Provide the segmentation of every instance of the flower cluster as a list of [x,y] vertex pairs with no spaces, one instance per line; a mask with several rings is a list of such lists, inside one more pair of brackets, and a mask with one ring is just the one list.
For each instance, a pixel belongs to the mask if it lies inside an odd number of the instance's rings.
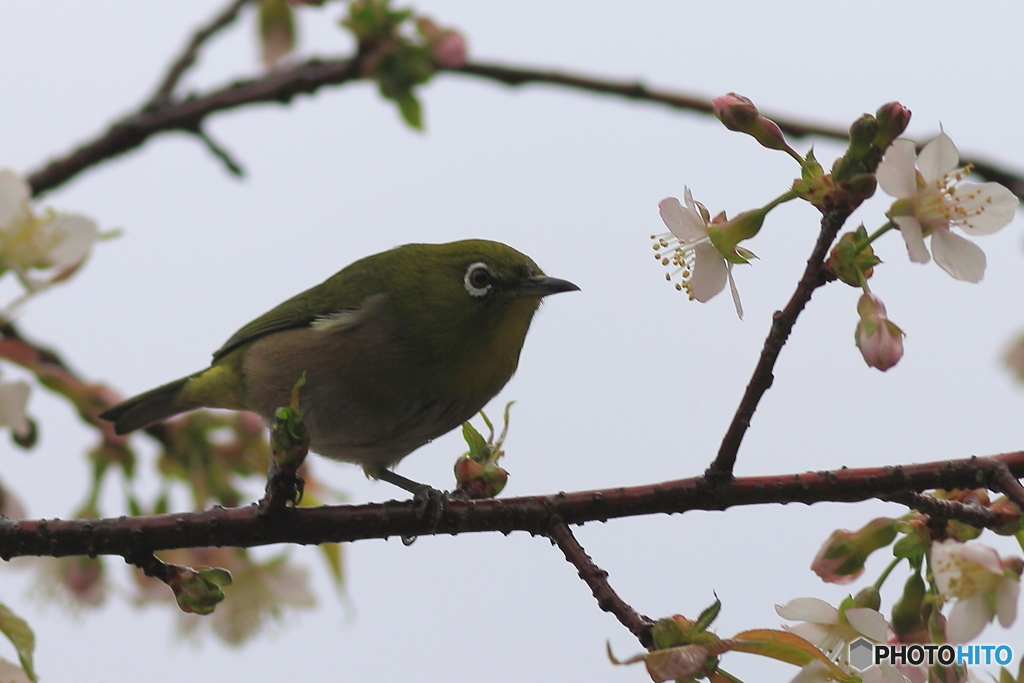
[[880,262],[871,244],[885,233],[896,229],[902,236],[911,261],[924,264],[934,258],[937,264],[956,279],[977,283],[983,278],[986,265],[985,252],[953,229],[975,236],[989,235],[1005,227],[1013,218],[1019,201],[1011,191],[996,182],[976,183],[964,182],[972,167],[959,167],[958,149],[944,132],[926,144],[918,155],[915,143],[899,137],[910,121],[910,111],[895,101],[882,106],[874,115],[863,114],[851,127],[849,148],[827,174],[810,151],[804,158],[788,145],[779,126],[759,113],[755,105],[745,97],[732,93],[713,100],[714,113],[728,129],[753,136],[764,147],[785,152],[799,163],[802,172],[790,191],[762,208],[727,219],[724,212],[714,216],[685,189],[682,203],[671,197],[659,202],[660,216],[670,232],[652,236],[656,259],[675,270],[665,277],[670,281],[680,275],[676,288],[687,293],[690,299],[705,303],[729,285],[738,315],[743,317],[732,265],[749,262],[753,255],[738,244],[760,232],[766,214],[778,204],[796,198],[804,199],[822,211],[852,211],[879,188],[896,199],[886,213],[887,223],[870,236],[863,226],[838,238],[824,267],[838,280],[864,290],[858,306],[859,319],[854,340],[868,366],[884,371],[894,366],[903,355],[903,331],[888,318],[883,301],[869,289],[868,280]]
[[[1016,619],[1024,561],[1017,557],[1001,557],[994,549],[973,540],[983,531],[952,519],[944,527],[935,528],[922,513],[913,512],[900,519],[877,518],[857,532],[838,530],[823,545],[811,567],[826,582],[845,584],[862,573],[869,554],[891,544],[894,558],[876,582],[836,608],[816,598],[798,598],[776,609],[782,618],[804,622],[787,628],[820,648],[838,666],[868,681],[868,660],[850,661],[850,646],[862,638],[869,643],[899,646],[908,644],[963,645],[978,637],[987,624],[997,619],[1002,626],[1010,627]],[[901,683],[905,678],[913,683],[967,680],[968,670],[959,662],[946,665],[940,662],[911,662],[894,660],[895,667],[877,673],[883,680]],[[970,491],[932,492],[934,497],[986,508],[1013,521],[997,528],[996,533],[1013,534],[1019,530],[1020,511],[1004,499],[991,501],[986,490]],[[900,596],[892,606],[891,620],[886,620],[879,610],[881,588],[894,570],[904,562],[911,571]],[[801,682],[825,679],[815,665],[806,669],[795,679]]]

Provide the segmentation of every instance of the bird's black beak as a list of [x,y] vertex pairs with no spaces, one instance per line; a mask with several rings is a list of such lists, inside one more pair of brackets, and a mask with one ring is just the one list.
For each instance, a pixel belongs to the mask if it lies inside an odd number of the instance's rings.
[[542,297],[557,293],[573,291],[580,291],[579,287],[573,283],[566,280],[544,276],[535,276],[518,283],[512,288],[519,296],[531,296]]

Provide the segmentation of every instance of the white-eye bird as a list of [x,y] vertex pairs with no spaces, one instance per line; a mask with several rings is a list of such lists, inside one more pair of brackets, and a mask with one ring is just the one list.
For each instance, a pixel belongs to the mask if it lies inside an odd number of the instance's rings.
[[484,240],[467,240],[443,244],[409,244],[359,260],[320,284],[288,300],[241,328],[214,355],[209,368],[128,399],[100,415],[122,434],[199,407],[253,411],[269,422],[277,408],[288,405],[295,382],[306,373],[299,400],[313,453],[362,465],[368,475],[380,478],[405,455],[468,420],[502,389],[516,369],[526,334],[543,296],[579,289],[571,282],[545,276],[531,258],[503,244]]

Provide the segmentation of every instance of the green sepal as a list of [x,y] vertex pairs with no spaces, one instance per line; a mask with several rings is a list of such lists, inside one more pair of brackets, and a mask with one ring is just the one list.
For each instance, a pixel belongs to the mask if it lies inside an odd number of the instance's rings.
[[807,153],[801,165],[801,178],[805,181],[810,181],[824,174],[823,168],[814,156],[813,146]]
[[466,454],[469,458],[478,462],[486,458],[489,452],[488,443],[476,428],[468,421],[462,424],[462,434],[469,447],[468,453]]
[[277,408],[271,428],[271,442],[275,458],[282,464],[303,459],[308,451],[309,441],[309,433],[304,423],[299,405],[299,392],[306,382],[306,375],[304,371],[292,389],[290,405]]
[[706,631],[711,625],[720,613],[721,607],[721,600],[716,597],[715,601],[701,612],[694,624],[693,628],[699,631]]
[[895,557],[907,559],[911,566],[916,569],[921,567],[929,542],[914,530],[910,530],[901,538],[893,544],[892,552]]
[[33,659],[35,643],[35,637],[31,628],[25,620],[17,616],[5,605],[0,602],[0,630],[14,646],[19,658],[20,663],[26,674],[33,681],[38,681],[34,668]]
[[926,584],[920,572],[916,570],[908,579],[905,584],[903,593],[893,606],[891,621],[893,632],[899,636],[904,636],[920,628],[922,620],[922,606],[927,589]]

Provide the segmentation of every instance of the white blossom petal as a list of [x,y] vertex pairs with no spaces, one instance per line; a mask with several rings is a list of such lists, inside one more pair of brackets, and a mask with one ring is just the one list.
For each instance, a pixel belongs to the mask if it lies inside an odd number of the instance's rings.
[[30,188],[20,177],[8,169],[0,169],[0,231],[5,230],[25,214],[26,204],[30,196]]
[[918,219],[913,216],[896,216],[891,219],[896,223],[899,228],[907,247],[909,257],[912,262],[921,263],[927,263],[931,258],[927,248],[924,243],[924,238],[922,228]]
[[738,290],[732,273],[733,263],[727,263],[727,275],[730,292],[738,318],[742,321],[743,315],[743,310]]
[[832,633],[830,628],[819,624],[808,622],[803,622],[793,625],[783,625],[783,629],[800,637],[819,648],[829,639]]
[[939,229],[932,233],[931,244],[932,252],[937,264],[953,277],[959,280],[971,282],[980,282],[984,275],[986,264],[986,257],[983,251],[972,242],[946,229]]
[[703,303],[722,291],[728,278],[728,268],[724,259],[714,246],[709,243],[704,243],[694,246],[694,262],[693,271],[690,281],[693,298]]
[[905,199],[913,197],[917,191],[915,163],[916,159],[916,150],[913,142],[905,139],[897,139],[890,145],[876,171],[876,179],[879,185],[886,194],[901,199]]
[[961,183],[955,188],[955,195],[959,204],[967,215],[965,219],[955,219],[956,224],[969,234],[978,235],[992,234],[1003,228],[1013,220],[1019,202],[1016,196],[1007,188],[996,182],[981,183]]
[[941,178],[956,168],[959,162],[958,150],[948,135],[942,132],[926,144],[918,157],[917,166],[926,182],[933,182]]
[[953,644],[962,644],[973,640],[991,620],[993,613],[984,593],[979,593],[971,597],[957,600],[953,607],[947,620],[946,635],[949,642]]
[[63,268],[76,264],[87,256],[93,244],[99,238],[99,231],[95,223],[89,218],[74,214],[58,214],[47,226],[55,235],[58,241],[56,245],[47,252],[46,259],[50,265]]
[[799,673],[792,679],[790,683],[823,683],[832,680],[832,672],[825,663],[817,659],[814,659],[803,667]]
[[659,212],[663,221],[670,231],[676,238],[685,243],[691,243],[707,237],[707,228],[695,210],[683,207],[675,197],[663,199],[659,204]]
[[888,662],[884,662],[879,665],[874,665],[864,670],[860,674],[863,683],[905,683],[907,680],[904,675]]
[[887,632],[888,624],[885,618],[876,610],[867,608],[851,608],[843,612],[852,627],[861,634],[876,642],[881,643],[887,642]]
[[995,593],[995,601],[996,613],[1002,626],[1008,628],[1014,623],[1017,613],[1017,606],[1020,590],[1020,582],[1018,578],[1003,577],[997,585]]
[[809,597],[793,598],[785,605],[776,605],[775,609],[778,615],[786,620],[804,621],[822,624],[837,624],[839,620],[839,611],[827,602],[818,598]]

